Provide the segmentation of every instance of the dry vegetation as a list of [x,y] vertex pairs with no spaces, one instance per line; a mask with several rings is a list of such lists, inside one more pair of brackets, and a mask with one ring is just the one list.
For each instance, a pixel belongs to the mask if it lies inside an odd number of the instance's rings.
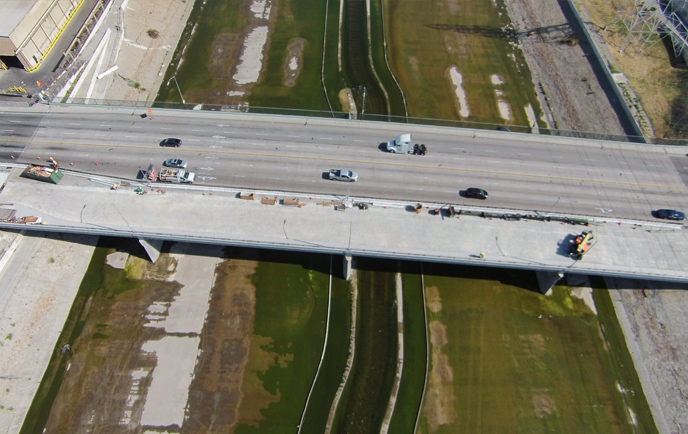
[[591,21],[598,30],[599,35],[604,38],[617,69],[625,74],[651,120],[656,137],[679,138],[688,137],[688,105],[684,94],[688,77],[688,70],[672,66],[671,53],[663,43],[645,43],[639,42],[643,35],[629,35],[628,29],[632,22],[634,0],[582,0]]

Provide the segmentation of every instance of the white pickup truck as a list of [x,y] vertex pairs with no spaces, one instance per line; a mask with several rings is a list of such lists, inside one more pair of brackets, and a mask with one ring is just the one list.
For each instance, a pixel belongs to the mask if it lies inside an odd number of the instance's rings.
[[331,169],[329,172],[329,179],[334,180],[350,182],[355,182],[358,178],[358,174],[354,171],[343,169]]
[[187,171],[183,169],[166,169],[161,170],[159,174],[159,181],[178,183],[193,183],[195,179],[195,173]]

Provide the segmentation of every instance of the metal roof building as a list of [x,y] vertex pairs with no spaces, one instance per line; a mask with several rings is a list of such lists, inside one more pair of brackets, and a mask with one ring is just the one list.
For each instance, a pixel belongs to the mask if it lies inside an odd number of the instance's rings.
[[0,67],[6,69],[6,61],[10,58],[14,57],[29,71],[36,69],[51,49],[74,14],[85,0],[0,0]]

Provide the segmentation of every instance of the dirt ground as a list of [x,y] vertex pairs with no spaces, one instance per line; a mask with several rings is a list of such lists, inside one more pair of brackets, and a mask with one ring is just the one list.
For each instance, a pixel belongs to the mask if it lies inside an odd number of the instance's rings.
[[531,0],[517,0],[512,2],[506,2],[510,17],[520,40],[522,48],[531,71],[536,90],[543,110],[550,127],[563,130],[571,130],[623,135],[624,133],[617,116],[603,90],[598,83],[591,65],[586,58],[583,50],[579,45],[564,43],[573,33],[561,8],[560,2]]
[[254,422],[245,420],[247,415],[240,418],[239,409],[243,392],[242,382],[251,344],[250,339],[255,311],[255,288],[250,281],[250,276],[255,273],[258,262],[238,259],[231,259],[221,264],[216,271],[216,284],[212,291],[203,331],[196,374],[190,390],[188,418],[183,425],[186,432],[222,433],[232,432],[239,422]]

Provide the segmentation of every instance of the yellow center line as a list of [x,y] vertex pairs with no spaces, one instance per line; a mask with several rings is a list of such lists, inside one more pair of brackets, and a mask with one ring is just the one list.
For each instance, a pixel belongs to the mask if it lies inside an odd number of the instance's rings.
[[[322,157],[289,155],[221,150],[212,150],[181,148],[174,148],[175,152],[217,154],[253,157],[273,158],[318,161],[341,163],[360,164],[375,166],[424,169],[428,170],[491,175],[553,180],[602,184],[635,187],[688,190],[685,186],[674,186],[654,184],[642,184],[609,180],[596,180],[559,176],[532,174],[464,168],[458,168],[388,162],[376,162],[346,159]],[[147,150],[158,149],[147,146],[121,145],[49,141],[4,139],[3,141],[8,142],[68,145],[87,147],[140,149]]]

